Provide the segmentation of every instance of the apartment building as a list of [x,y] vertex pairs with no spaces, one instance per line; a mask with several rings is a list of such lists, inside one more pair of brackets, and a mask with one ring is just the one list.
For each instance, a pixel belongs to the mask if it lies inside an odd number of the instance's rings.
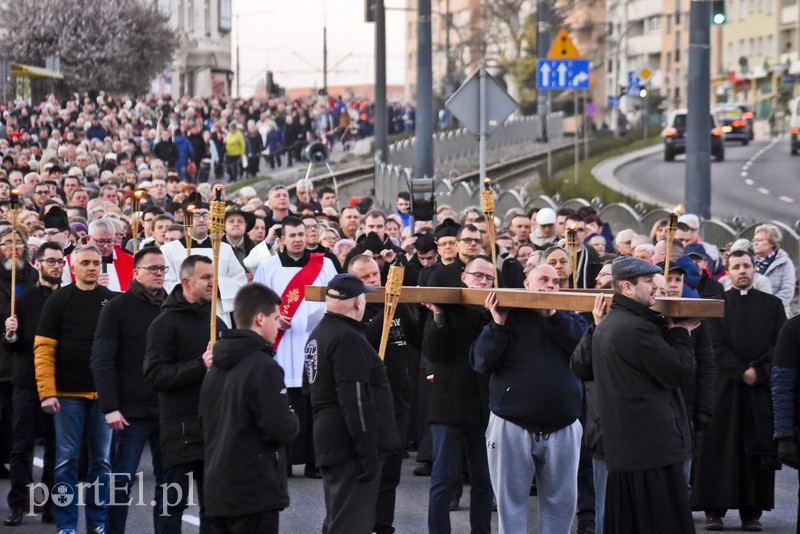
[[171,24],[180,32],[182,44],[176,54],[171,68],[161,76],[151,82],[151,91],[162,94],[170,94],[174,98],[184,95],[203,96],[201,97],[230,95],[233,76],[231,53],[231,37],[232,21],[231,0],[153,0],[163,13],[169,15]]

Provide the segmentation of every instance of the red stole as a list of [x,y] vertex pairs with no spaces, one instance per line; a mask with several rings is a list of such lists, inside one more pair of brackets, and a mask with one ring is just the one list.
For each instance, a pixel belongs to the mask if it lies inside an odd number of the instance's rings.
[[[292,278],[287,285],[281,296],[280,314],[287,317],[292,318],[305,298],[305,287],[312,284],[315,281],[322,269],[325,255],[321,253],[311,253],[309,260]],[[274,350],[276,351],[285,331],[279,329],[274,345]]]

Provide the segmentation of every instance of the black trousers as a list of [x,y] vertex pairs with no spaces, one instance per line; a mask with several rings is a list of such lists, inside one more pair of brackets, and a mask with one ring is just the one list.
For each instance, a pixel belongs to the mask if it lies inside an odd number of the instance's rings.
[[322,534],[372,534],[375,518],[375,512],[380,480],[380,476],[375,476],[371,481],[361,482],[357,480],[361,473],[361,467],[357,459],[343,464],[322,467],[325,506],[326,514],[322,529]]
[[268,510],[263,512],[241,516],[234,517],[212,518],[214,529],[214,534],[279,534],[279,510]]
[[13,388],[11,382],[0,382],[0,465],[9,462],[13,442],[12,433],[13,424],[12,407]]
[[55,440],[52,415],[47,415],[42,412],[37,390],[28,388],[14,388],[13,399],[13,443],[10,459],[10,471],[11,485],[7,498],[9,508],[27,508],[29,497],[28,484],[32,484],[32,464],[36,437],[41,433],[37,430],[41,428],[44,440],[44,463],[41,482],[49,488],[53,485],[55,458]]
[[374,532],[378,534],[390,534],[396,531],[393,527],[396,499],[396,489],[400,482],[403,458],[405,450],[405,439],[409,416],[406,414],[396,418],[398,433],[401,439],[401,445],[395,453],[385,458],[381,474],[376,507]]
[[301,464],[305,464],[309,467],[315,468],[315,456],[313,440],[313,416],[310,401],[310,395],[303,394],[302,388],[287,388],[288,399],[298,418],[299,422],[299,432],[297,436],[291,444],[287,446],[287,457],[289,466]]

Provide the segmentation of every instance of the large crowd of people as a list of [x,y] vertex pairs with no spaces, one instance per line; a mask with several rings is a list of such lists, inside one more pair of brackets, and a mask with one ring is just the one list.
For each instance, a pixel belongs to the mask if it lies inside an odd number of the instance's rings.
[[[301,179],[292,190],[276,184],[262,199],[251,186],[224,195],[224,186],[202,178],[204,159],[227,166],[223,173],[233,182],[248,156],[291,164],[298,154],[269,147],[270,133],[296,124],[306,129],[329,131],[348,110],[360,107],[334,100],[263,104],[186,100],[121,101],[103,95],[10,110],[4,116],[6,138],[0,140],[0,319],[5,327],[0,351],[0,470],[10,465],[7,526],[19,525],[32,510],[31,460],[37,437],[45,440],[42,484],[49,496],[80,491],[79,479],[97,488],[82,501],[89,532],[124,532],[128,503],[145,446],[152,452],[157,488],[153,510],[155,532],[179,532],[193,482],[198,485],[201,532],[278,532],[279,512],[288,505],[288,478],[297,474],[322,480],[326,518],[323,530],[330,532],[393,532],[396,488],[407,451],[416,450],[416,475],[431,477],[427,527],[433,534],[450,532],[449,512],[459,508],[466,470],[470,485],[470,525],[476,534],[489,532],[494,508],[501,533],[526,530],[528,497],[535,490],[539,499],[539,531],[565,533],[693,532],[692,509],[705,511],[704,529],[720,531],[728,510],[738,510],[744,530],[760,531],[762,513],[774,507],[774,472],[782,464],[798,467],[796,410],[800,350],[793,319],[786,321],[796,289],[795,266],[781,246],[781,233],[773,224],[757,227],[753,241],[739,240],[720,249],[700,239],[700,218],[681,215],[673,243],[666,244],[666,221],[657,222],[648,236],[630,229],[611,229],[592,208],[512,210],[490,223],[476,206],[457,212],[441,204],[436,222],[414,220],[410,195],[400,192],[391,214],[375,209],[371,198],[338,199],[334,189]],[[384,304],[366,302],[365,295],[386,284],[390,267],[404,266],[404,286],[524,289],[532,292],[601,288],[614,296],[609,307],[601,297],[592,311],[503,309],[491,292],[482,308],[434,303],[402,304],[384,329]],[[666,318],[651,310],[656,297],[723,298],[726,316],[707,320]],[[48,502],[35,510],[62,534],[76,532],[79,500]],[[211,239],[210,203],[221,186],[226,207],[222,244],[216,254]],[[324,302],[306,298],[306,286],[325,286]],[[568,232],[576,232],[578,248],[568,246]],[[388,330],[383,359],[376,352]]]

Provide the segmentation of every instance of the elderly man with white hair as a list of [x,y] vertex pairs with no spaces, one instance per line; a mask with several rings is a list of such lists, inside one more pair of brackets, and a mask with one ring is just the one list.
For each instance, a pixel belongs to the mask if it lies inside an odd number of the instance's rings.
[[[117,228],[114,222],[108,219],[99,219],[89,222],[89,235],[90,243],[97,247],[101,255],[101,273],[97,283],[115,292],[124,292],[128,290],[130,281],[133,277],[133,256],[116,246],[117,242],[116,235]],[[70,265],[72,253],[65,257],[67,262],[62,275],[62,285],[66,286],[74,282],[74,273],[71,272]]]

